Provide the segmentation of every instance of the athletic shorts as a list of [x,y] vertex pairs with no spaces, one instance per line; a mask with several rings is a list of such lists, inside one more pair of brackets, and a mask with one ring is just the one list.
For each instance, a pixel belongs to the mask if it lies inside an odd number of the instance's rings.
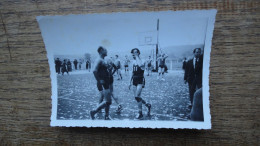
[[143,84],[143,89],[145,86],[145,78],[143,77],[133,77],[133,85],[136,86],[139,84]]
[[148,67],[151,67],[151,64],[148,64]]
[[162,65],[159,65],[160,68],[164,68],[166,66]]
[[98,90],[101,91],[104,89],[106,90],[107,88],[108,90],[110,85],[113,84],[114,79],[113,78],[113,77],[108,78],[110,79],[105,79],[104,81],[105,83],[103,85],[98,82],[97,85]]
[[128,67],[128,65],[125,65],[125,67]]

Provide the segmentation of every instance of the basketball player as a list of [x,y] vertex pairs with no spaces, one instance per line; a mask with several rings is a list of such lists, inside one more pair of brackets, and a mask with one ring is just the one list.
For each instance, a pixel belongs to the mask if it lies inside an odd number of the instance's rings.
[[[115,101],[118,106],[117,110],[115,111],[118,113],[120,113],[122,109],[123,109],[121,104],[119,102],[117,97],[115,97],[113,90],[113,84],[114,78],[113,80],[113,75],[116,71],[116,67],[112,61],[111,59],[106,59],[106,62],[109,74],[109,79],[110,77],[109,84],[110,94],[111,96]],[[100,91],[101,89],[100,94],[100,98],[99,103],[103,102],[104,96],[103,92],[102,94],[102,85],[99,84],[100,88],[99,86]]]
[[163,55],[159,55],[159,57],[157,59],[158,63],[159,61],[158,75],[157,79],[159,80],[160,78],[160,74],[161,76],[161,80],[164,81],[165,81],[164,77],[165,69],[165,65],[166,67],[165,61],[168,56],[165,54],[161,54]]
[[148,77],[150,72],[151,74],[152,64],[152,60],[150,55],[147,61],[147,75]]
[[115,60],[115,64],[117,68],[116,73],[117,71],[118,79],[119,81],[121,79],[122,81],[121,68],[121,63],[119,57],[118,59],[118,55],[115,55],[116,59]]
[[133,68],[132,77],[130,81],[129,90],[131,87],[131,82],[133,86],[133,90],[135,98],[137,102],[139,113],[137,117],[137,119],[141,119],[143,118],[142,109],[142,104],[143,104],[148,108],[148,112],[147,115],[150,116],[151,104],[147,103],[146,102],[146,101],[141,98],[142,87],[143,88],[144,88],[145,82],[144,74],[145,64],[141,59],[139,55],[140,55],[140,50],[137,48],[135,48],[131,50],[131,54],[132,54],[134,59],[133,64]]
[[127,54],[125,57],[124,64],[125,70],[125,74],[128,75],[129,73],[129,67],[130,59],[129,61]]
[[[94,110],[90,111],[90,116],[93,121],[95,117],[95,114],[101,110],[101,109],[105,108],[105,120],[111,120],[109,116],[109,111],[111,103],[112,103],[110,93],[109,84],[111,79],[109,75],[109,73],[107,69],[107,66],[104,60],[104,57],[107,56],[107,51],[105,48],[101,47],[98,48],[99,57],[96,61],[96,62],[93,73],[94,73],[95,78],[97,81],[97,86],[99,91],[102,91],[103,95],[104,93],[104,98],[105,100],[99,104],[97,108]],[[103,89],[104,87],[104,91]],[[100,86],[101,85],[103,86]]]

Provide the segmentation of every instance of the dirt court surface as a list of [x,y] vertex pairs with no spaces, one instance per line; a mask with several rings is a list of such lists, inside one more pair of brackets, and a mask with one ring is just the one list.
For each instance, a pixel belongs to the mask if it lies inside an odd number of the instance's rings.
[[[152,76],[145,76],[146,82],[145,87],[143,89],[141,97],[152,105],[151,113],[151,117],[145,116],[144,117],[145,120],[167,120],[188,121],[187,116],[191,110],[188,108],[189,102],[188,84],[185,84],[183,78],[184,73],[180,70],[181,71],[172,71],[165,75],[165,81],[157,80],[157,74],[153,72]],[[57,75],[58,87],[58,110],[57,119],[64,120],[79,120],[90,119],[89,111],[94,109],[97,105],[99,100],[99,92],[96,86],[96,81],[92,73],[81,71],[73,72],[69,75]],[[130,78],[129,74],[127,77],[123,72],[123,80],[117,80],[117,77],[114,77],[114,92],[115,96],[119,98],[119,102],[123,105],[123,109],[120,114],[116,113],[117,104],[113,101],[110,110],[110,115],[112,119],[117,120],[122,120],[127,119],[134,120],[138,112],[136,101],[133,94],[133,91],[128,89]],[[96,119],[104,119],[104,109],[103,112],[96,115]],[[143,114],[146,115],[147,110],[145,106],[143,106]]]

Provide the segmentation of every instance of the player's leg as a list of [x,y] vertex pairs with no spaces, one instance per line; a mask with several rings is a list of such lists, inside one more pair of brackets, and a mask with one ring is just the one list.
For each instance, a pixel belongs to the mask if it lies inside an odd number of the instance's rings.
[[160,77],[162,69],[159,65],[158,71],[158,75],[157,79],[160,79]]
[[105,110],[105,120],[111,120],[109,117],[109,112],[110,106],[112,103],[110,91],[109,86],[107,90],[106,88],[104,91],[104,98],[106,103]]
[[149,70],[151,77],[152,75],[152,67],[150,65]]
[[122,80],[121,68],[118,69],[120,78]]
[[145,69],[147,73],[147,76],[149,76],[149,74],[148,65]]
[[127,68],[127,76],[129,73],[129,67],[127,66],[126,70]]
[[104,99],[105,93],[104,93],[102,85],[99,83],[97,83],[97,87],[100,93],[100,96],[99,103],[96,109],[95,109],[91,111],[90,110],[90,114],[92,121],[94,119],[94,115],[98,112],[101,112],[102,109],[105,108],[106,104],[106,100],[105,102]]
[[113,83],[109,85],[110,93],[112,98],[115,100],[116,104],[119,104],[118,99],[115,95],[113,88]]
[[116,69],[117,76],[117,80],[120,80],[119,73],[119,68]]
[[147,102],[142,98],[141,97],[142,88],[144,87],[144,84],[138,84],[136,93],[136,97],[139,97],[140,102],[141,101],[138,105],[139,105],[139,113],[141,109],[141,114],[142,112],[142,104],[144,104],[147,108],[148,110],[147,115],[150,116],[151,104],[150,104]]
[[64,75],[64,71],[65,72],[63,67],[62,70],[62,75]]
[[138,108],[138,113],[139,113],[137,117],[137,119],[141,119],[143,117],[142,110],[142,106],[143,102],[142,104],[143,101],[141,97],[142,88],[142,84],[138,84],[136,87],[135,98],[137,102]]
[[[100,96],[98,104],[101,104],[104,100],[103,88],[101,84],[99,83],[97,83],[97,87],[99,91],[100,95]],[[101,113],[101,109],[99,112]]]
[[100,93],[99,104],[103,102],[104,98],[103,91],[98,92]]
[[119,102],[119,100],[117,96],[116,98],[113,88],[113,84],[114,83],[110,84],[110,89],[111,99],[112,97],[118,106],[116,110],[117,113],[120,113],[122,109],[122,106]]
[[163,68],[165,67],[161,68],[161,72],[162,78],[160,79],[164,81],[165,79],[164,78],[165,68]]
[[151,75],[150,74],[150,66],[148,66],[147,71],[148,72],[147,76]]

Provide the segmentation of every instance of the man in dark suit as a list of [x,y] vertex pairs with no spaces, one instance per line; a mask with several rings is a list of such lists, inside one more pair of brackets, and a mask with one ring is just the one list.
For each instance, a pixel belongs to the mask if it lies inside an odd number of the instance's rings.
[[58,57],[55,61],[55,65],[56,73],[60,74],[60,68],[62,63],[59,59]]
[[72,62],[74,63],[75,70],[77,70],[77,66],[78,62],[76,59]]
[[188,82],[191,105],[192,107],[193,101],[193,97],[196,90],[202,87],[202,77],[203,59],[203,55],[201,55],[201,48],[195,48],[193,51],[194,57],[188,61],[186,65],[185,76],[184,78],[185,82]]
[[183,61],[183,65],[182,68],[184,71],[184,79],[186,82],[185,77],[186,72],[185,74],[186,69],[186,65],[187,63],[186,56]]

